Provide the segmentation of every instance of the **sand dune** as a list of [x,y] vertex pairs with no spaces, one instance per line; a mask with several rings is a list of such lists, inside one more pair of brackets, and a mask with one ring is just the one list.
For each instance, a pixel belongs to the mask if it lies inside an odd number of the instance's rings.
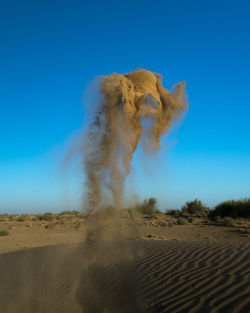
[[[121,274],[133,280],[137,296],[141,299],[146,312],[214,312],[224,312],[245,313],[250,312],[250,244],[245,244],[174,241],[139,241],[130,243],[136,259],[130,263],[121,263],[115,245],[105,244],[102,264],[95,264],[87,271],[92,271],[91,275],[101,283],[98,297],[102,296],[107,303],[107,307],[116,308],[116,312],[138,313],[129,311],[129,306],[125,309],[119,309],[116,302],[118,298],[120,305],[133,300],[129,294],[123,294],[119,280]],[[38,312],[54,313],[59,312],[75,313],[80,312],[86,312],[86,305],[92,295],[87,280],[85,262],[88,252],[87,243],[43,247],[24,250],[0,255],[0,298],[1,312],[11,313],[21,312],[25,313]]]

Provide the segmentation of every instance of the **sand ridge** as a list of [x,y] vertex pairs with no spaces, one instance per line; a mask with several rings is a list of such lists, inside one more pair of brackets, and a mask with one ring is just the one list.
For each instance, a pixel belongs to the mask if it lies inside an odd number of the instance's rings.
[[[220,312],[245,313],[250,312],[250,257],[249,220],[238,220],[234,227],[225,227],[220,220],[214,222],[206,217],[193,217],[187,225],[178,225],[178,218],[161,213],[150,215],[139,215],[131,216],[127,213],[122,216],[123,225],[131,236],[126,239],[122,238],[114,243],[107,240],[99,244],[97,262],[88,265],[88,262],[92,247],[86,240],[85,236],[88,218],[87,214],[69,213],[54,215],[2,216],[0,223],[1,230],[8,229],[9,236],[0,236],[0,294],[1,312],[10,313],[22,312],[26,313],[41,312],[55,313],[59,312],[82,313],[103,312],[92,307],[92,312],[85,309],[96,302],[103,301],[107,313],[192,312],[208,312],[215,313]],[[134,312],[128,305],[133,297],[140,300],[141,309]],[[112,226],[107,219],[107,231],[112,231]],[[132,258],[126,256],[126,251],[132,254]],[[129,277],[129,289],[125,286]],[[128,293],[133,285],[133,294]]]
[[[143,304],[146,312],[213,312],[211,313],[222,312],[246,313],[250,311],[250,245],[246,243],[239,244],[229,243],[198,242],[180,241],[134,241],[134,248],[138,252],[131,270],[135,272],[135,282],[138,292],[143,300]],[[84,312],[83,301],[86,284],[84,273],[84,258],[88,252],[86,243],[34,248],[0,255],[0,267],[1,287],[0,297],[2,310],[7,313],[26,312],[46,312],[50,313],[61,312],[75,313]],[[110,251],[108,244],[104,248],[107,253],[102,264],[96,264],[94,274],[102,278],[103,293],[108,294],[115,291],[114,287],[117,283],[116,271],[122,266],[126,270],[125,264],[120,264],[114,245]]]

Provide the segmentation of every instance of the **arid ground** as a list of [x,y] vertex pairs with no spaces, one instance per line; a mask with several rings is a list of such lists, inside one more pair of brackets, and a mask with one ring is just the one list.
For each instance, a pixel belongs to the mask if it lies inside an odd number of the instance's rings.
[[[146,312],[219,312],[250,313],[250,221],[245,219],[240,219],[232,226],[225,226],[222,219],[212,221],[205,217],[193,217],[181,222],[178,217],[162,214],[132,216],[126,212],[121,219],[128,235],[126,240],[135,252],[130,273],[133,271],[133,282]],[[89,218],[87,214],[66,212],[59,214],[23,215],[0,215],[0,311],[5,313],[20,312],[24,313],[39,312],[53,313],[58,312],[76,313],[81,312],[90,313],[86,309],[86,297],[92,296],[86,292],[85,262],[88,252],[88,244],[85,239],[85,230]],[[116,292],[120,287],[115,287],[119,280],[117,269],[120,266],[116,257],[117,249],[107,241],[103,246],[103,261],[95,265],[94,275],[102,282],[100,292],[111,307],[116,300]],[[120,312],[138,313],[120,308]],[[132,301],[128,296],[124,301]]]

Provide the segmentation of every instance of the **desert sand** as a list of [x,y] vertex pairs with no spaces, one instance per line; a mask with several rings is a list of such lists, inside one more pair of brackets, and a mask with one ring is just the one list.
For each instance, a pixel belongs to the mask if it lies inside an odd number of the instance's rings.
[[[178,225],[174,217],[161,214],[136,216],[132,218],[128,215],[123,216],[124,224],[130,235],[126,240],[126,245],[129,244],[133,257],[129,262],[121,262],[118,251],[123,242],[111,243],[107,241],[102,244],[101,258],[86,270],[86,262],[89,252],[89,246],[84,234],[88,218],[86,214],[66,214],[47,216],[25,215],[27,216],[1,215],[0,230],[9,230],[9,236],[0,236],[0,311],[5,313],[24,312],[22,313],[41,312],[54,313],[58,312],[77,313],[122,312],[137,313],[127,306],[133,299],[133,295],[128,293],[119,277],[131,277],[136,295],[140,300],[142,312],[235,312],[250,312],[250,255],[249,222],[242,220],[234,227],[226,227],[219,221],[213,222],[204,217],[196,217],[186,225]],[[90,298],[105,303],[105,309],[89,309]],[[98,280],[97,294],[90,293],[92,286],[87,279],[92,276],[91,284]]]

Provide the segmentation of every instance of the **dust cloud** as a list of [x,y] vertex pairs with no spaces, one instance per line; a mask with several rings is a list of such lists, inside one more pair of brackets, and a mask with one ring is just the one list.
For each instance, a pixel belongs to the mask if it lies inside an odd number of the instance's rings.
[[125,180],[130,171],[130,164],[140,141],[146,154],[159,150],[162,136],[167,133],[172,123],[187,109],[187,103],[185,95],[185,82],[178,83],[175,87],[173,93],[163,88],[160,75],[141,69],[124,75],[115,73],[111,75],[100,77],[99,84],[100,99],[93,120],[89,125],[84,136],[84,142],[82,151],[84,168],[86,179],[87,194],[85,199],[89,213],[86,230],[87,257],[85,259],[85,269],[82,274],[77,292],[77,297],[83,313],[134,313],[145,312],[142,299],[136,286],[136,266],[134,261],[138,257],[135,245],[132,240],[127,240],[129,235],[124,223],[123,197]]
[[160,75],[142,69],[124,75],[115,73],[108,76],[104,76],[100,78],[100,99],[96,114],[86,133],[84,149],[83,153],[84,159],[84,169],[86,174],[87,200],[87,207],[95,211],[99,209],[103,200],[108,198],[110,203],[117,209],[122,208],[123,206],[124,183],[126,178],[130,171],[130,163],[141,139],[141,141],[145,152],[156,152],[160,147],[160,141],[162,136],[167,133],[174,120],[175,120],[187,109],[187,103],[185,95],[185,82],[178,83],[175,87],[173,93],[163,88]]

